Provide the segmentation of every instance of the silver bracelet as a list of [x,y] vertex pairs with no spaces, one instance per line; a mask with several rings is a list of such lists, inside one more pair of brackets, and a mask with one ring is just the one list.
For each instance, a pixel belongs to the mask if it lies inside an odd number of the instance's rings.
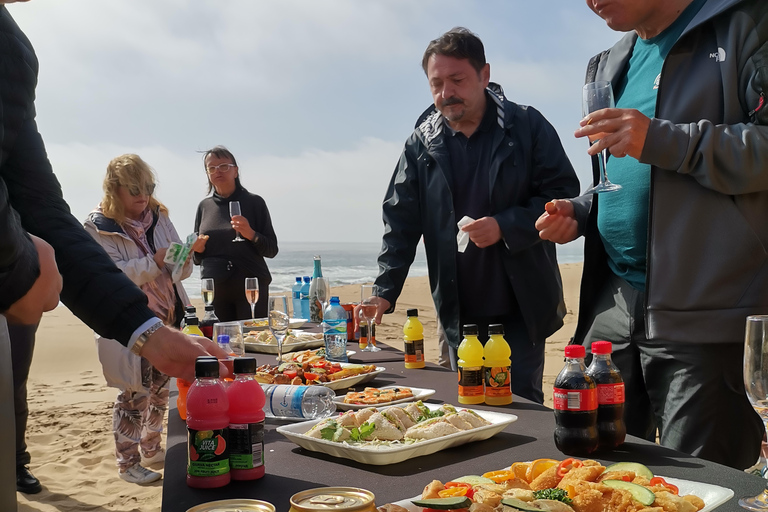
[[165,325],[159,321],[151,326],[141,334],[138,337],[131,349],[131,352],[139,356],[144,345],[151,335]]

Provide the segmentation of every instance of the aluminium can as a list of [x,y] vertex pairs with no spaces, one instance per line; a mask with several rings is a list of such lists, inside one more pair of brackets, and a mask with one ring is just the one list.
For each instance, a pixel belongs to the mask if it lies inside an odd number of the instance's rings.
[[265,501],[250,499],[228,499],[226,500],[220,500],[197,505],[187,510],[187,512],[276,512],[275,506]]
[[300,492],[292,496],[290,500],[291,507],[289,512],[376,512],[375,497],[371,491],[352,487],[323,487]]

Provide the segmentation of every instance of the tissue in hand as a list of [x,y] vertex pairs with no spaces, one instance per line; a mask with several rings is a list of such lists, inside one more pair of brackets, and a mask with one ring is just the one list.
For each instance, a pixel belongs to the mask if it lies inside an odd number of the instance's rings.
[[464,216],[457,224],[459,231],[457,237],[458,252],[463,253],[466,249],[470,241],[469,234],[461,230],[462,227],[476,220],[468,216]]

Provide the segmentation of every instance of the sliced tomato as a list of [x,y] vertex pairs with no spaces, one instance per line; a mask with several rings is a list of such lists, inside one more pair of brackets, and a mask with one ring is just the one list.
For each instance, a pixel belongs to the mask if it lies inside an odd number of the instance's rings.
[[281,373],[287,377],[291,379],[295,378],[296,377],[298,373],[296,369],[288,368],[290,369],[286,369]]
[[324,360],[316,362],[315,362],[311,364],[312,367],[317,368],[326,368],[326,367],[328,364],[328,362]]
[[304,376],[307,381],[315,381],[319,378],[318,374],[308,372],[304,372]]
[[335,373],[342,370],[341,364],[339,363],[330,363],[330,365],[326,367],[329,373]]
[[661,477],[655,477],[650,480],[650,485],[654,486],[656,485],[660,485],[666,488],[671,492],[677,495],[679,494],[679,488],[672,484],[667,482]]

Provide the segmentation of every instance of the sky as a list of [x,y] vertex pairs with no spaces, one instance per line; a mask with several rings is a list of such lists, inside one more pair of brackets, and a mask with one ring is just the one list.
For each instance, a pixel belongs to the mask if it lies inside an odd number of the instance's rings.
[[378,242],[382,236],[381,202],[402,149],[419,116],[432,102],[420,61],[428,42],[455,26],[466,26],[483,40],[493,82],[500,83],[511,101],[536,107],[555,127],[585,189],[591,176],[585,141],[572,137],[581,117],[581,89],[589,57],[611,46],[622,35],[612,31],[579,0],[149,0],[125,1],[85,0],[57,1],[35,0],[7,7],[35,48],[40,64],[36,106],[38,125],[55,171],[75,217],[81,220],[100,202],[106,166],[111,159],[125,153],[137,153],[154,168],[158,179],[156,195],[167,207],[182,239],[193,230],[195,212],[207,186],[200,152],[220,144],[229,148],[238,160],[242,185],[265,199],[279,240],[296,242]]

